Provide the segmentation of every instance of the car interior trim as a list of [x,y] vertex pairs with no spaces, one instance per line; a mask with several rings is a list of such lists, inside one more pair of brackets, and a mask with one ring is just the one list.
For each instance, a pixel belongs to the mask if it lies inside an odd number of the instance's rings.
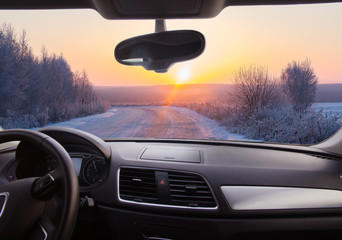
[[2,0],[0,4],[0,9],[94,9],[103,17],[109,19],[167,19],[188,18],[192,19],[197,18],[211,18],[217,16],[221,11],[227,7],[234,6],[263,5],[278,5],[301,4],[332,3],[341,2],[342,0],[330,0],[326,1],[318,0],[264,0],[205,0],[161,1],[147,1],[149,2],[132,0],[128,1],[116,0],[52,0],[48,1],[36,0]]
[[7,192],[2,192],[4,193],[0,193],[0,197],[4,197],[4,200],[2,206],[0,206],[1,207],[0,212],[0,219],[5,209],[6,205],[9,195],[9,193]]
[[40,228],[42,231],[44,235],[44,239],[42,240],[47,240],[48,238],[48,234],[44,227],[40,224],[39,223]]
[[233,210],[275,210],[312,209],[341,208],[342,206],[342,191],[338,190],[328,189],[304,188],[294,187],[281,187],[259,186],[222,186],[221,189],[228,203]]

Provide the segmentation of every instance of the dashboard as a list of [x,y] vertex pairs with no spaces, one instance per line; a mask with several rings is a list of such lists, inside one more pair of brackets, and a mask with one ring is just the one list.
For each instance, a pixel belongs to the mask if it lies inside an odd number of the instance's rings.
[[[75,239],[91,239],[95,237],[125,239],[244,239],[257,236],[267,239],[283,237],[296,239],[304,236],[316,239],[324,239],[342,231],[342,157],[313,147],[256,143],[184,140],[124,139],[100,139],[90,134],[75,129],[59,128],[48,128],[39,130],[56,139],[69,153],[79,179],[81,202],[91,199],[92,205],[85,208],[81,205]],[[52,157],[27,143],[21,142],[17,147],[0,152],[0,166],[1,180],[5,177],[8,181],[33,176],[42,176],[56,168],[56,162]]]

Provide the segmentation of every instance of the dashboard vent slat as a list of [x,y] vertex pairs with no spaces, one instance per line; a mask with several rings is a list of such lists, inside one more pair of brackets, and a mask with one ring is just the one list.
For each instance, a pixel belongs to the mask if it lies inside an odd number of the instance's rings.
[[134,201],[138,202],[155,203],[157,202],[157,189],[155,179],[155,173],[153,170],[137,169],[125,168],[120,169],[120,178],[119,180],[120,184],[119,190],[120,198],[126,200]]
[[195,174],[175,172],[169,172],[169,183],[171,202],[176,205],[195,207],[216,207],[216,203],[214,198],[208,185],[205,181],[201,176]]

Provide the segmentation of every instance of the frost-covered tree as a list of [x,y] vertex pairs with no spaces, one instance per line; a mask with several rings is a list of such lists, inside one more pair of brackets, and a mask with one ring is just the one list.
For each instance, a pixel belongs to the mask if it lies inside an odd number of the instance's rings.
[[12,98],[12,93],[11,89],[13,88],[12,80],[15,73],[16,62],[17,60],[18,46],[15,40],[15,35],[12,27],[8,25],[3,24],[0,29],[0,87],[0,113],[2,117],[7,117],[7,109],[12,108],[12,102],[6,100]]
[[97,96],[94,91],[85,71],[81,76],[74,74],[65,58],[61,55],[49,54],[45,48],[42,49],[42,53],[40,58],[34,56],[27,40],[25,30],[18,38],[10,25],[4,24],[0,28],[0,125],[6,128],[20,127],[21,128],[27,128],[44,126],[48,121],[53,122],[66,120],[75,117],[98,113],[105,111],[107,107]]
[[74,91],[75,103],[77,104],[78,108],[78,115],[88,115],[89,113],[93,114],[94,113],[102,112],[107,108],[105,104],[101,102],[94,90],[89,80],[87,73],[83,70],[81,73],[77,73],[79,72],[74,73]]
[[317,77],[311,65],[311,63],[307,58],[305,61],[299,62],[294,61],[288,64],[286,68],[282,70],[281,81],[283,88],[285,94],[287,98],[292,105],[294,110],[302,113],[306,111],[310,107],[314,101],[317,87]]
[[247,112],[252,112],[258,108],[262,108],[266,106],[272,105],[278,101],[279,97],[277,83],[276,79],[268,74],[267,68],[259,66],[250,66],[249,68],[245,68],[241,67],[234,75],[235,85],[235,90],[233,98],[237,106],[243,110]]

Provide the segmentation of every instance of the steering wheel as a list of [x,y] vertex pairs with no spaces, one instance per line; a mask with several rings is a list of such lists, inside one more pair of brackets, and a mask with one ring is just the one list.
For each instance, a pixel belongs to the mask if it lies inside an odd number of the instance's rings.
[[[78,179],[72,162],[67,152],[56,140],[42,133],[29,130],[14,129],[16,130],[6,130],[0,132],[0,143],[12,141],[20,141],[27,142],[39,148],[52,156],[57,161],[57,168],[42,177],[33,177],[10,181],[0,179],[0,239],[14,239],[53,240],[61,239],[66,240],[71,238],[76,221],[78,210],[79,198]],[[50,217],[55,214],[58,217]]]

